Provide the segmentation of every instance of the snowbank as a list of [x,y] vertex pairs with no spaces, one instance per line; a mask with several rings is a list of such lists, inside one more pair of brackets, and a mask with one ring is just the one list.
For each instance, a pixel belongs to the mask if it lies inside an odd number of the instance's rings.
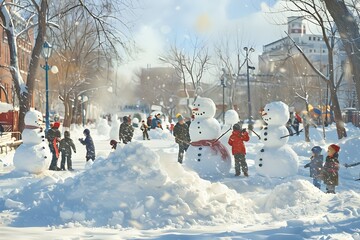
[[[11,194],[5,199],[6,207],[25,208],[29,210],[20,213],[13,223],[17,226],[32,226],[37,225],[41,226],[76,223],[86,226],[98,226],[133,227],[141,229],[160,228],[169,226],[174,227],[189,227],[195,224],[214,225],[228,223],[248,223],[254,221],[252,201],[243,197],[234,190],[229,189],[226,185],[219,183],[213,183],[200,179],[195,173],[185,171],[180,165],[177,171],[181,173],[181,177],[174,179],[169,178],[165,169],[161,166],[158,155],[150,149],[139,143],[133,142],[122,147],[118,147],[116,151],[110,154],[108,158],[95,161],[91,168],[73,178],[67,178],[63,184],[52,185],[51,179],[39,181],[25,188],[19,193]],[[33,221],[34,217],[38,221]]]
[[[156,139],[169,140],[174,141],[174,137],[173,136],[168,129],[164,129],[156,128],[157,129],[152,129],[149,131],[148,131],[150,139]],[[141,134],[135,136],[137,140],[141,140],[142,138],[142,131]]]

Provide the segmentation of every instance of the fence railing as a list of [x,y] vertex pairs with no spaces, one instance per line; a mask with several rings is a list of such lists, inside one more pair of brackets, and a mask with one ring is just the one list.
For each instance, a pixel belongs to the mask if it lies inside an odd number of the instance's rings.
[[360,111],[352,110],[350,111],[346,111],[342,113],[342,116],[345,123],[352,123],[354,126],[359,127],[360,127]]

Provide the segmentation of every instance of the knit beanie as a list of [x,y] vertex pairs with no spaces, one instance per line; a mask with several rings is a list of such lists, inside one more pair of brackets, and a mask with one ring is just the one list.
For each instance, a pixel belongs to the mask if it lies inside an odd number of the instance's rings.
[[334,150],[336,151],[334,152],[339,152],[340,150],[340,146],[339,146],[335,144],[331,144],[330,147]]

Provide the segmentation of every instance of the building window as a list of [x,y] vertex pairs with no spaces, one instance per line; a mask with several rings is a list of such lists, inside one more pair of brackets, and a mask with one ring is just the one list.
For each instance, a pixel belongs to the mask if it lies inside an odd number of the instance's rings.
[[313,41],[316,41],[316,37],[313,37]]
[[312,49],[309,49],[309,52],[312,53]]

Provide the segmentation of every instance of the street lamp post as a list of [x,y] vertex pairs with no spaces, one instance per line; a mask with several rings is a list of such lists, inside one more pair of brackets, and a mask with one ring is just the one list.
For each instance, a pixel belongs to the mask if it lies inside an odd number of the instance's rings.
[[256,68],[252,66],[249,66],[249,55],[250,53],[255,51],[251,46],[250,50],[248,47],[244,47],[244,49],[246,53],[246,57],[245,62],[246,60],[247,74],[247,84],[248,102],[248,127],[251,131],[253,127],[252,113],[251,104],[250,87],[249,70],[250,69],[254,70]]
[[43,49],[42,53],[45,60],[45,66],[43,66],[43,68],[45,71],[46,90],[46,118],[45,116],[46,124],[46,131],[48,131],[50,127],[49,110],[49,86],[48,71],[50,70],[50,66],[48,64],[48,60],[51,55],[52,51],[52,47],[46,40],[43,45]]
[[225,91],[226,83],[225,85],[226,72],[224,68],[222,68],[223,74],[223,76],[221,78],[221,85],[223,89],[222,96],[223,97],[222,102],[223,107],[222,110],[222,116],[223,124],[225,124]]

